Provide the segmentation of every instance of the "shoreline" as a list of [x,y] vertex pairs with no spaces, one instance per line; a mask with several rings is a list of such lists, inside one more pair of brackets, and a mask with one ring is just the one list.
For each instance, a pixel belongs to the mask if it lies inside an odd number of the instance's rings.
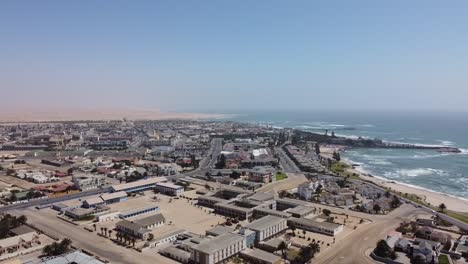
[[350,166],[347,171],[358,174],[361,179],[372,182],[380,186],[389,188],[392,190],[403,193],[413,194],[418,196],[422,198],[422,200],[436,207],[443,202],[447,207],[448,210],[466,213],[468,212],[468,199],[427,189],[423,187],[411,185],[393,180],[389,180],[379,176],[375,176],[370,174],[359,166],[357,168],[353,167],[353,162],[347,159],[342,159],[342,162]]

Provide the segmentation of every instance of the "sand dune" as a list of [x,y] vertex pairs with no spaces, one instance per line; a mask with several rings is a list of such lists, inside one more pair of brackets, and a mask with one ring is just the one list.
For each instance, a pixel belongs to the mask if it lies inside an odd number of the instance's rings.
[[91,108],[69,109],[53,109],[33,108],[35,109],[10,110],[0,110],[0,121],[5,122],[23,122],[32,121],[36,122],[43,121],[53,121],[96,120],[120,120],[124,118],[131,120],[156,120],[179,119],[196,119],[219,118],[224,116],[216,114],[194,113],[166,112],[156,109],[141,109],[119,108],[109,108],[103,109]]

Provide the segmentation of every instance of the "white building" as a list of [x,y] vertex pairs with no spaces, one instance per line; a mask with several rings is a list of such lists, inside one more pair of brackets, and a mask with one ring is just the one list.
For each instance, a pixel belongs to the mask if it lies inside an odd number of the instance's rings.
[[156,189],[161,193],[170,195],[175,196],[179,196],[183,194],[184,192],[184,187],[179,185],[177,185],[167,182],[161,182],[156,184]]
[[85,190],[95,189],[105,185],[106,181],[105,177],[96,175],[75,175],[72,177],[72,181],[75,187],[80,190],[84,191]]
[[319,185],[323,186],[323,181],[317,181],[313,182],[307,182],[302,184],[298,186],[298,193],[300,197],[306,200],[311,200],[317,189]]
[[256,232],[256,239],[258,242],[274,236],[280,233],[288,228],[287,223],[287,219],[279,217],[270,215],[264,217],[252,222],[245,226],[245,228],[252,230]]
[[237,254],[241,251],[246,248],[246,241],[244,236],[238,234],[230,233],[224,234],[203,242],[196,246],[192,248],[193,252],[191,256],[192,260],[197,263],[204,264],[213,264],[218,263]]

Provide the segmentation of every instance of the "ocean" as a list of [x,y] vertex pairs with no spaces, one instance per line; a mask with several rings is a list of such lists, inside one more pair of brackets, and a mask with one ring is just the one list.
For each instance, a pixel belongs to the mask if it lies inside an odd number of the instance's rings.
[[380,149],[356,148],[349,149],[342,154],[343,158],[353,163],[360,165],[360,169],[376,177],[401,183],[415,187],[448,194],[468,199],[468,113],[331,113],[281,112],[240,113],[228,119],[229,120],[275,126],[295,128],[324,134],[326,129],[333,131],[338,135],[349,137],[357,137],[378,138],[385,141],[418,144],[453,146],[460,148],[463,153],[440,153],[434,150]]

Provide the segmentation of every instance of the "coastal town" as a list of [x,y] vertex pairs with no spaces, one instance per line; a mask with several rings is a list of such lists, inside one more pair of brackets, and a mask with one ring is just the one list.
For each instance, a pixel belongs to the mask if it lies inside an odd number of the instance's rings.
[[[290,263],[468,263],[468,224],[464,216],[443,203],[431,204],[420,197],[381,185],[357,170],[356,165],[345,162],[340,157],[343,150],[352,147],[422,148],[418,146],[385,143],[378,140],[341,138],[329,130],[321,134],[264,125],[223,121],[170,120],[151,121],[121,119],[112,121],[69,121],[14,123],[3,123],[0,127],[0,262],[5,263],[72,263],[67,261],[74,258],[74,263],[255,263],[269,264]],[[431,147],[435,151],[456,152],[456,148]]]

